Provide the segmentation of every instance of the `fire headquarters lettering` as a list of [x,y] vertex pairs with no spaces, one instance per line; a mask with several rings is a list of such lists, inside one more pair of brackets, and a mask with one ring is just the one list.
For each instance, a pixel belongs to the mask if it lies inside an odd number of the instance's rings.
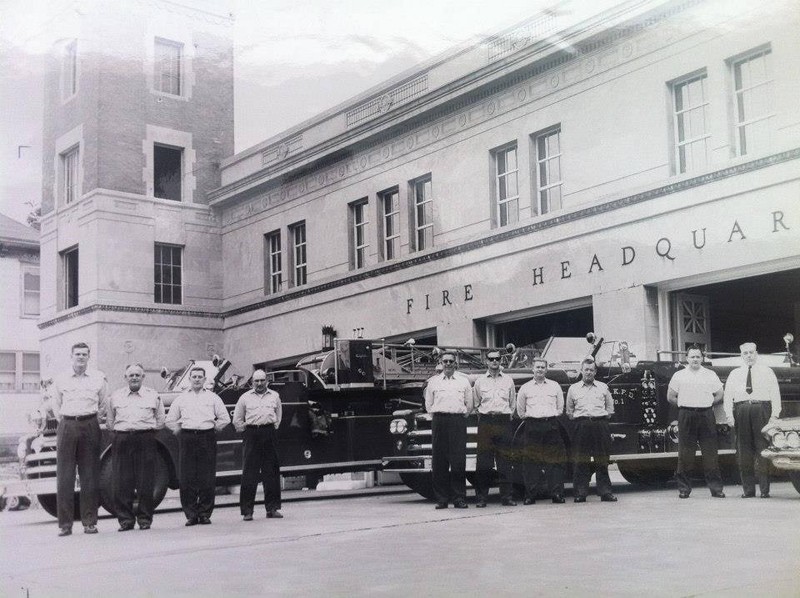
[[[427,292],[424,297],[425,311],[430,310],[432,305],[435,307],[452,307],[454,299],[457,301],[460,296],[464,302],[472,301],[474,297],[472,284],[467,284],[463,286],[463,293],[447,289],[441,290],[441,296],[435,293],[433,297]],[[412,309],[415,303],[414,298],[408,298],[406,303],[407,315],[411,314]]]
[[[687,239],[668,236],[661,236],[650,249],[661,259],[673,262],[689,255],[685,249],[680,249],[680,243]],[[748,239],[746,228],[751,225],[742,225],[737,218],[725,231],[727,236],[722,245],[744,241]],[[595,252],[588,262],[588,268],[585,264],[587,275],[606,270],[603,264],[618,263],[607,256],[600,256]],[[707,246],[707,227],[691,230],[691,251],[701,251]],[[626,245],[619,248],[619,265],[623,268],[634,263],[637,257],[637,247],[630,245]],[[784,221],[784,211],[777,210],[771,212],[771,233],[779,233],[791,229]],[[575,269],[578,265],[572,260],[561,260],[558,269],[560,280],[571,278]],[[545,271],[545,266],[537,266],[532,268],[532,286],[543,285],[548,279],[549,269]]]

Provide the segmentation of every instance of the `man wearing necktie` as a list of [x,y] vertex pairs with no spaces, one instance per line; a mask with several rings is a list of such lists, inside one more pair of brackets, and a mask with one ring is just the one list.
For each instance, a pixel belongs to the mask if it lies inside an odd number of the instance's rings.
[[768,471],[768,461],[761,456],[762,450],[766,449],[768,444],[761,431],[768,422],[779,417],[781,410],[781,402],[778,381],[773,371],[768,367],[757,363],[758,354],[755,343],[747,342],[739,346],[744,365],[732,371],[726,381],[724,397],[725,411],[729,422],[733,420],[736,432],[737,454],[743,489],[742,498],[750,498],[755,496],[756,481],[758,481],[761,498],[769,498],[770,486]]

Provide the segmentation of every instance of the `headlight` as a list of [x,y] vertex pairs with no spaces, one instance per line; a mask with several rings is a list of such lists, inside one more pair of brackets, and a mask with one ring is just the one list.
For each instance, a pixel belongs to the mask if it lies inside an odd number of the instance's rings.
[[776,431],[772,437],[772,443],[775,448],[779,449],[783,449],[788,446],[787,437],[785,433],[781,431]]
[[390,422],[390,433],[395,434],[405,434],[408,428],[407,420],[401,419],[395,419]]
[[797,431],[791,431],[786,434],[786,443],[789,448],[796,449],[800,448],[800,433]]

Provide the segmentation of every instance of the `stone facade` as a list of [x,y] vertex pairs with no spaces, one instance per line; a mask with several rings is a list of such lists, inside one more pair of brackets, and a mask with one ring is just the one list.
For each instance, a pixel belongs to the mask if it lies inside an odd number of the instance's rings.
[[[575,22],[547,12],[471,47],[454,50],[254,147],[222,160],[217,190],[198,174],[193,203],[153,199],[147,186],[146,151],[162,126],[191,133],[196,164],[213,163],[214,139],[228,139],[227,120],[213,119],[214,133],[184,123],[198,115],[206,84],[224,77],[212,68],[195,68],[192,95],[168,114],[137,111],[119,130],[131,130],[128,153],[107,172],[121,171],[114,185],[93,190],[45,220],[42,270],[49,273],[41,328],[47,351],[62,354],[70,338],[92,335],[113,369],[133,356],[152,369],[181,357],[202,357],[212,345],[245,374],[254,363],[278,364],[320,349],[322,325],[332,325],[342,337],[435,339],[441,345],[525,344],[554,333],[582,334],[593,328],[607,338],[626,339],[640,358],[700,341],[710,350],[733,351],[740,335],[779,351],[784,331],[800,336],[800,207],[800,139],[798,15],[791,2],[780,0],[732,8],[722,0],[623,2],[612,10]],[[152,243],[180,245],[184,253],[183,302],[179,307],[153,304]],[[99,266],[82,272],[79,306],[59,310],[55,289],[58,252],[79,242]],[[90,122],[65,119],[63,135],[92,137]],[[144,104],[153,99],[138,75],[124,84],[142,87]],[[398,234],[388,256],[388,227]],[[742,296],[740,311],[729,299]]]

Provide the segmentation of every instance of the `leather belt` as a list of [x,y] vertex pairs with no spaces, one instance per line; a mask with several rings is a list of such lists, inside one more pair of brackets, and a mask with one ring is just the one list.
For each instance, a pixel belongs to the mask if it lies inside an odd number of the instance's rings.
[[756,404],[762,404],[771,403],[771,401],[767,400],[749,399],[736,401],[735,400],[734,405],[743,404],[741,403]]
[[151,432],[155,432],[157,430],[153,429],[140,429],[138,430],[114,430],[115,433],[120,434],[139,434]]
[[204,429],[195,429],[181,428],[181,432],[183,433],[200,434],[204,434],[215,431],[214,430],[214,428]]
[[269,424],[255,425],[251,424],[247,424],[246,427],[248,429],[257,429],[274,428],[274,424],[270,423]]
[[585,420],[594,421],[599,421],[608,420],[610,416],[600,416],[596,417],[586,416],[580,416],[582,417],[578,417],[574,418],[574,421],[587,421]]
[[712,407],[711,406],[707,407],[695,407],[679,406],[679,409],[687,410],[692,411],[699,412],[706,411],[712,409]]
[[538,421],[553,421],[557,419],[557,416],[551,416],[549,417],[526,417],[525,420]]
[[73,421],[83,421],[88,420],[92,418],[97,418],[97,413],[91,413],[93,414],[77,415],[62,415],[62,419]]

